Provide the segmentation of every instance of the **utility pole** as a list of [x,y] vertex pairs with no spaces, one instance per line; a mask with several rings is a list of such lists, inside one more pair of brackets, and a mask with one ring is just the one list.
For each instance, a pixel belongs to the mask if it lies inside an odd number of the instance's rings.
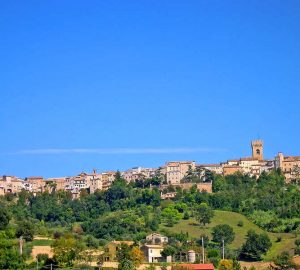
[[222,257],[224,261],[225,256],[224,255],[225,251],[224,246],[224,239],[222,239]]
[[202,236],[202,253],[203,265],[205,262],[205,258],[204,245],[204,239]]
[[23,238],[24,237],[20,236],[19,241],[19,250],[21,256],[23,253]]
[[52,262],[50,265],[50,270],[52,270]]

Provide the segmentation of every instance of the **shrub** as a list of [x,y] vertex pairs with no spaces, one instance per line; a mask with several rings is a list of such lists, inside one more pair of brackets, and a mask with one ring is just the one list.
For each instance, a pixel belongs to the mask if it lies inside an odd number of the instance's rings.
[[188,212],[185,212],[184,215],[183,219],[186,220],[187,220],[191,217],[190,216]]
[[53,234],[53,238],[55,239],[59,239],[62,235],[62,233],[58,231],[55,231]]
[[243,225],[243,221],[239,221],[237,225],[237,226],[242,227],[243,227],[244,223]]
[[44,262],[48,260],[49,256],[48,254],[38,254],[37,257],[36,257],[39,262]]
[[209,258],[209,262],[213,264],[215,268],[217,267],[220,261],[220,258],[218,257],[211,257],[213,258]]
[[210,249],[209,251],[208,249],[207,256],[208,258],[212,258],[215,257],[216,258],[220,256],[220,254],[219,250],[215,249]]
[[278,236],[276,240],[276,242],[281,242],[282,238],[281,236]]

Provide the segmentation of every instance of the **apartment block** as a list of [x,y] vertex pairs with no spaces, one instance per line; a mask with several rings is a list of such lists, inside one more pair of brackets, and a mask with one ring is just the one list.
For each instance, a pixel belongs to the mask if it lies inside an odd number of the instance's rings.
[[281,169],[281,170],[285,177],[287,182],[289,182],[296,179],[300,179],[300,156],[284,156],[283,153],[279,152],[277,156],[275,158],[275,168],[277,169]]
[[45,185],[46,183],[43,177],[41,176],[30,176],[25,178],[25,182],[24,182],[27,188],[28,187],[31,192],[35,193],[44,192],[45,190]]
[[187,173],[190,168],[193,170],[195,170],[196,166],[195,161],[173,161],[171,162],[167,162],[166,165],[166,175],[167,183],[170,184],[176,184],[180,183],[180,182]]

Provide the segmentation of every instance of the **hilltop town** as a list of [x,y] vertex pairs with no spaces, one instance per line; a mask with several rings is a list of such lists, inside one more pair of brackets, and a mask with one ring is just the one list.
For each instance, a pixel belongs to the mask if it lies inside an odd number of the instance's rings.
[[282,261],[292,269],[299,260],[300,250],[300,205],[299,178],[300,156],[284,156],[281,152],[273,159],[265,159],[263,153],[263,140],[253,140],[251,144],[252,157],[243,157],[218,164],[198,164],[194,161],[170,161],[157,168],[144,168],[138,167],[123,171],[81,173],[75,176],[44,179],[40,176],[21,178],[4,175],[0,181],[0,224],[0,240],[7,244],[0,246],[0,251],[7,255],[0,259],[0,267],[14,263],[13,269],[74,269],[110,269],[133,270],[195,269],[202,270],[241,270],[242,268],[261,269],[268,267],[278,270]]
[[[162,178],[161,187],[162,189],[169,185],[181,187],[185,189],[190,188],[193,184],[197,184],[197,189],[212,192],[212,184],[207,174],[208,172],[224,176],[239,173],[257,178],[264,172],[268,173],[275,169],[280,169],[288,183],[300,177],[300,156],[286,156],[281,152],[273,159],[264,159],[263,149],[263,140],[253,140],[251,143],[252,156],[248,157],[242,157],[238,159],[230,159],[225,162],[217,164],[198,164],[194,161],[169,161],[158,168],[148,168],[136,167],[119,173],[128,183],[151,178],[158,176]],[[46,190],[64,190],[72,193],[73,198],[78,198],[81,190],[87,190],[91,195],[97,190],[107,190],[112,184],[115,178],[116,171],[97,172],[95,169],[92,173],[83,172],[75,176],[52,178],[45,178],[41,176],[30,176],[22,179],[15,176],[9,176],[5,175],[0,178],[0,196],[9,193],[18,193],[22,190],[26,190],[35,193],[42,192]],[[163,194],[163,198],[169,198],[174,196],[174,193]]]

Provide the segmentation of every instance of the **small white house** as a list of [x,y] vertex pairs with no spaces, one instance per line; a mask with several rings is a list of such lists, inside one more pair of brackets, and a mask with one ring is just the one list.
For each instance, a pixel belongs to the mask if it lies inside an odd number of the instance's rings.
[[147,245],[147,244],[141,247],[142,252],[143,251],[146,258],[146,261],[150,263],[159,262],[163,261],[164,259],[161,253],[163,250],[164,249],[163,246],[159,245]]

